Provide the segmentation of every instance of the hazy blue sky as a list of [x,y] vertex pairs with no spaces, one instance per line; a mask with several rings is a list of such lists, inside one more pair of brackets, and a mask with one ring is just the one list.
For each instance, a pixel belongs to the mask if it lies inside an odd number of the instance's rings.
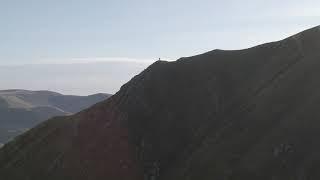
[[[0,65],[42,64],[53,63],[71,64],[80,62],[113,61],[122,61],[130,63],[142,62],[146,65],[159,57],[166,58],[173,60],[179,57],[192,55],[215,49],[234,49],[245,48],[265,42],[278,40],[303,30],[320,24],[320,1],[300,0],[201,0],[85,0],[0,0]],[[82,93],[95,91],[102,91],[94,86],[91,91],[78,91]],[[119,68],[119,73],[126,73]],[[14,87],[1,87],[3,89]]]

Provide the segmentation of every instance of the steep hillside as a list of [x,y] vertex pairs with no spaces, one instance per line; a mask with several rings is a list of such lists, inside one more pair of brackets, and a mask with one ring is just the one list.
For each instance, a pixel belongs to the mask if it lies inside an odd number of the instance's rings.
[[171,62],[158,61],[122,87],[120,91],[109,99],[73,116],[54,118],[29,131],[4,147],[0,151],[0,178],[14,180],[57,180],[99,180],[103,179],[122,180],[209,180],[215,179],[236,180],[258,179],[263,180],[295,180],[308,179],[315,180],[320,178],[318,167],[320,160],[320,142],[318,138],[320,134],[320,113],[318,109],[320,102],[320,86],[319,82],[320,72],[320,28],[316,27],[281,41],[270,43],[244,50],[232,51],[215,50],[204,54]]
[[87,108],[96,103],[106,99],[111,95],[105,94],[99,94],[88,96],[75,96],[63,95],[58,93],[46,91],[38,91],[16,90],[2,90],[0,93],[0,143],[4,143],[8,141],[18,135],[33,127],[37,124],[52,117],[57,116],[70,115],[80,111]]

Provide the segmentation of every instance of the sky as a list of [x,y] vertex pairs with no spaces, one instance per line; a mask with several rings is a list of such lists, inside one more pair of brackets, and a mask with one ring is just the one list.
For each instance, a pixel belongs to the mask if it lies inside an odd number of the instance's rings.
[[[191,56],[215,49],[242,49],[257,45],[262,43],[279,40],[309,28],[320,25],[320,1],[302,0],[223,0],[92,0],[0,0],[0,69],[8,70],[0,72],[0,89],[22,88],[27,89],[41,89],[58,91],[62,93],[85,94],[100,92],[114,93],[127,81],[157,59],[175,60],[180,57]],[[67,74],[69,81],[59,84],[62,79],[46,74],[46,72],[61,73],[59,69],[89,65],[93,68],[88,72],[75,76],[78,73]],[[95,80],[86,79],[85,73],[94,74]],[[100,72],[101,66],[106,67],[105,71],[99,73],[93,73],[95,69]],[[7,71],[11,68],[17,68],[13,71]],[[41,68],[48,69],[44,73]],[[126,73],[128,67],[132,68]],[[121,75],[120,81],[117,76]]]

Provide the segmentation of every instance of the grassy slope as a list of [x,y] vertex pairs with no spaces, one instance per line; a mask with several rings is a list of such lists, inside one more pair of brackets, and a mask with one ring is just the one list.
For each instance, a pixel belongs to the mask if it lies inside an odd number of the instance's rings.
[[213,179],[246,180],[250,179],[277,180],[320,179],[318,168],[320,163],[319,121],[320,89],[319,83],[320,55],[318,51],[320,47],[320,33],[318,29],[312,29],[303,33],[280,42],[271,43],[241,51],[222,51],[218,50],[173,62],[157,62],[124,86],[110,101],[101,103],[74,116],[52,120],[30,131],[0,150],[0,175],[5,179],[59,179],[96,180],[105,179],[128,180],[144,179],[171,180],[209,180]]

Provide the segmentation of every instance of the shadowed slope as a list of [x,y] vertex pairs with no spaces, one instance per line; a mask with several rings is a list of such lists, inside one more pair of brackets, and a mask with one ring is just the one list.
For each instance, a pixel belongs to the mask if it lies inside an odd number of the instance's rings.
[[87,110],[70,117],[53,119],[35,128],[0,150],[0,177],[6,179],[57,179],[98,180],[102,179],[133,180],[139,179],[152,180],[199,180],[214,179],[245,180],[250,179],[283,180],[319,179],[320,175],[317,169],[320,162],[319,122],[320,114],[318,110],[320,99],[319,71],[320,67],[320,31],[318,27],[281,41],[267,44],[244,50],[234,51],[217,50],[189,58],[183,58],[175,62],[158,61],[121,88],[119,92],[106,102],[102,102]]

